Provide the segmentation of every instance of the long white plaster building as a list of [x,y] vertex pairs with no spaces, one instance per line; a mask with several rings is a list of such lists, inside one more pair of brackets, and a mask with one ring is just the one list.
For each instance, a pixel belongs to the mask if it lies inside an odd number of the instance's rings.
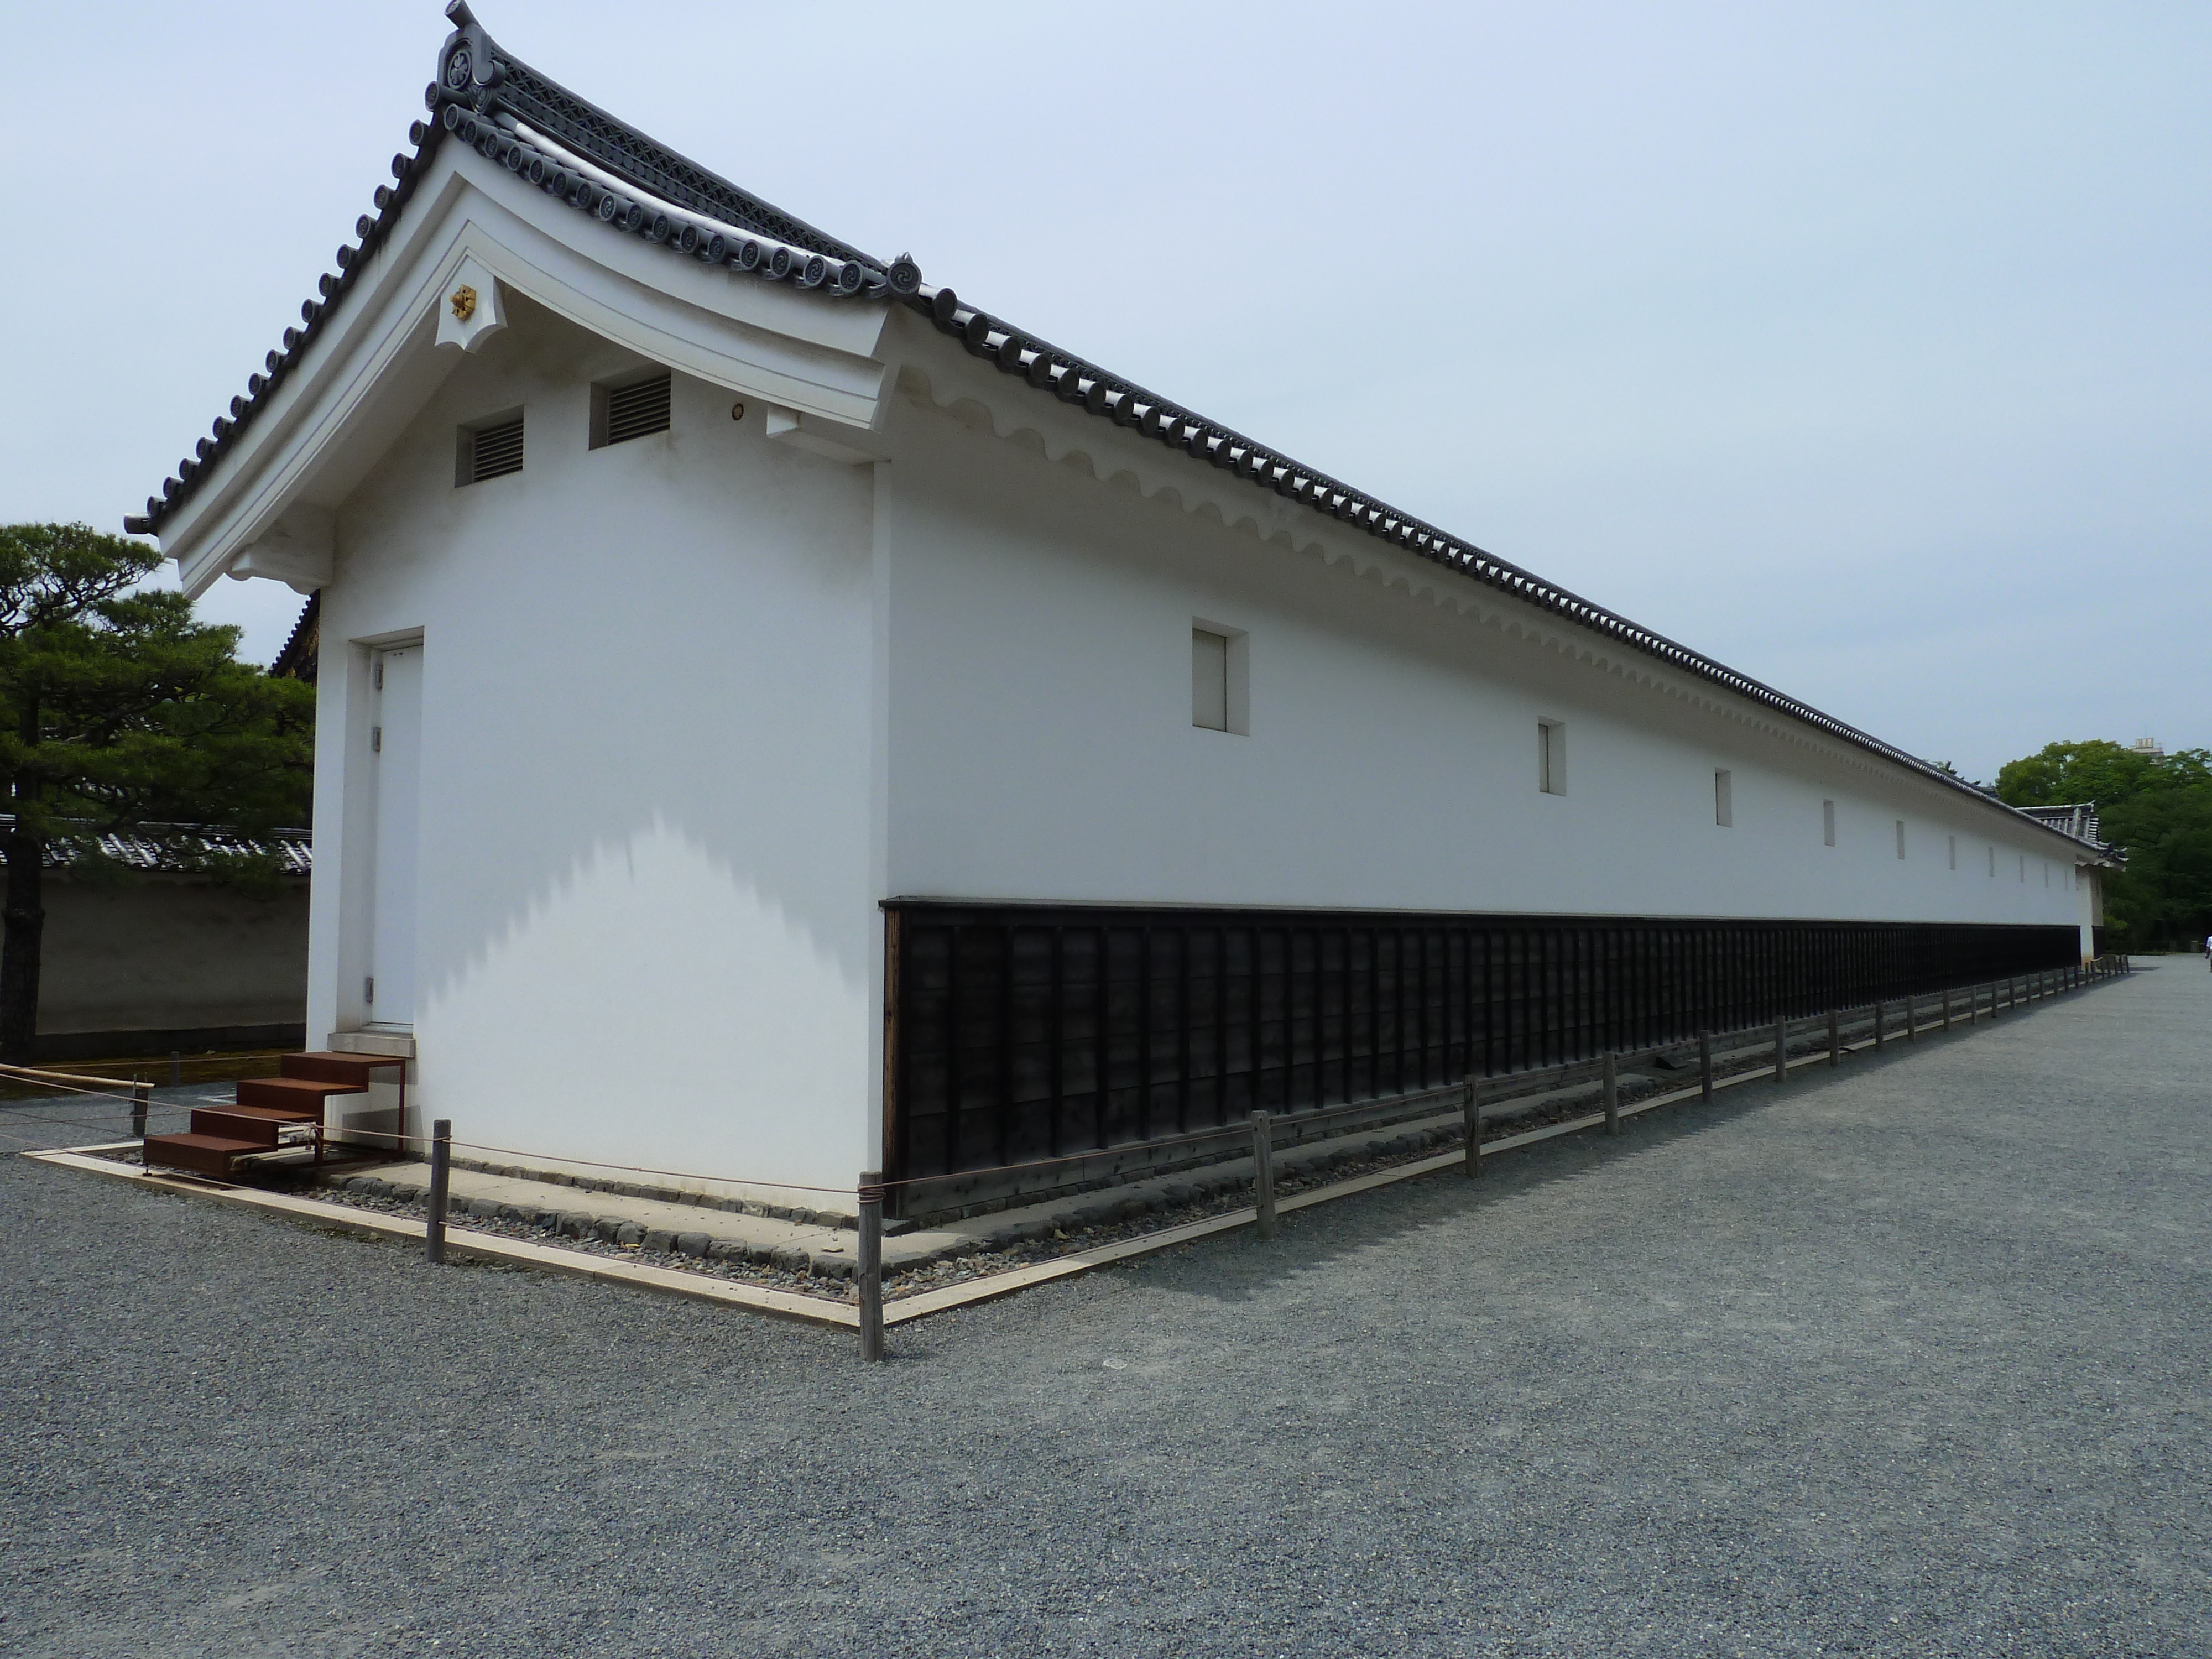
[[497,47],[457,3],[423,124],[282,347],[131,528],[156,532],[194,594],[227,574],[321,592],[321,673],[308,1032],[337,1048],[413,1055],[409,1117],[451,1116],[464,1137],[562,1158],[834,1185],[878,1164],[917,1179],[1141,1139],[1273,1105],[1294,1109],[1874,996],[2070,963],[2087,950],[2096,850],[1881,743],[975,307],[901,259],[866,256],[650,141]]

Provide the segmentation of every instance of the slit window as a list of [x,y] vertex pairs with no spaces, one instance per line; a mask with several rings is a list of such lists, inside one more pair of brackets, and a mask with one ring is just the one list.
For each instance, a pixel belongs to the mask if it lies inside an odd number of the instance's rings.
[[1837,845],[1836,805],[1833,799],[1823,799],[1822,805],[1823,842],[1825,846],[1833,848]]
[[1566,767],[1565,748],[1565,723],[1557,720],[1540,720],[1538,725],[1539,787],[1541,793],[1564,796],[1566,792]]
[[1906,857],[1905,821],[1898,819],[1895,823],[1895,855],[1899,860]]
[[1192,726],[1222,732],[1229,731],[1229,640],[1224,635],[1194,626],[1192,632]]
[[1716,824],[1722,827],[1731,827],[1733,823],[1732,803],[1732,773],[1727,769],[1716,769],[1714,775],[1714,806]]
[[644,379],[593,386],[590,447],[604,447],[671,429],[672,374],[665,370]]
[[1249,637],[1243,630],[1195,617],[1191,623],[1192,673],[1192,725],[1195,727],[1243,736],[1250,734],[1249,678]]
[[1955,835],[1948,837],[1948,868],[1954,872],[1958,868],[1957,852],[1957,842]]
[[456,483],[461,487],[523,471],[525,453],[525,421],[520,411],[460,430],[459,436]]

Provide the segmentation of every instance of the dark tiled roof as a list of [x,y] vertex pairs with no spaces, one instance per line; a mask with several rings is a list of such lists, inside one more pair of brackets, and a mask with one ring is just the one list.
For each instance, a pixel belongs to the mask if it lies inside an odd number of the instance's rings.
[[301,318],[213,431],[125,528],[135,533],[155,531],[294,366],[346,292],[362,255],[389,231],[436,146],[450,135],[617,233],[639,234],[672,252],[830,295],[900,298],[972,353],[1036,390],[1363,532],[1991,805],[1972,784],[1233,430],[961,301],[951,289],[927,287],[910,257],[880,262],[750,194],[560,87],[492,42],[462,0],[451,0],[446,14],[458,25],[440,50],[437,79],[425,93],[434,119],[410,128],[414,153],[393,157],[394,185],[376,191],[376,214],[356,222],[357,244],[343,247]]
[[308,596],[293,631],[267,671],[271,678],[289,677],[311,684],[317,683],[319,669],[319,619],[320,590]]
[[[130,833],[96,831],[88,824],[63,821],[46,844],[44,861],[49,867],[65,869],[101,857],[143,872],[204,872],[211,860],[225,858],[256,857],[274,859],[283,874],[305,876],[312,874],[312,835],[307,829],[278,829],[252,838],[225,827],[199,824],[146,823]],[[13,815],[0,813],[0,828],[12,828]]]
[[617,232],[638,234],[672,252],[836,296],[915,295],[921,277],[910,258],[877,262],[731,184],[571,94],[492,43],[460,0],[447,8],[458,26],[439,53],[439,77],[424,93],[433,119],[410,126],[410,154],[396,155],[390,164],[395,183],[374,192],[375,212],[356,222],[356,242],[343,246],[293,327],[213,427],[125,528],[133,534],[155,532],[259,412],[341,304],[365,258],[392,229],[434,152],[450,134]]
[[2025,815],[2101,851],[2110,850],[2101,840],[2095,802],[2020,808]]

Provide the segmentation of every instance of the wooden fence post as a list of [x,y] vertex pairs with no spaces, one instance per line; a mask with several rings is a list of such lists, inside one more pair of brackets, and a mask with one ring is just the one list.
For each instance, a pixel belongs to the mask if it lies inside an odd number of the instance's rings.
[[1609,1134],[1619,1134],[1617,1057],[1609,1050],[1602,1058],[1602,1098],[1606,1132]]
[[884,1359],[882,1289],[883,1190],[881,1171],[862,1171],[857,1188],[859,1329],[860,1356],[865,1363]]
[[1481,1097],[1482,1080],[1471,1075],[1466,1080],[1462,1107],[1465,1143],[1463,1172],[1470,1179],[1481,1173]]
[[426,1227],[427,1259],[433,1264],[444,1263],[447,1217],[450,1176],[451,1121],[447,1120],[434,1121],[430,1151],[431,1170]]
[[1257,1237],[1262,1240],[1272,1240],[1277,1237],[1277,1220],[1273,1181],[1272,1116],[1265,1110],[1255,1110],[1252,1115],[1254,1147],[1256,1224]]
[[131,1114],[131,1137],[143,1141],[147,1135],[150,1085],[143,1079],[135,1079],[132,1085]]
[[1773,1052],[1774,1057],[1773,1081],[1779,1086],[1787,1081],[1787,1020],[1778,1018],[1775,1024]]
[[1714,1089],[1711,1036],[1710,1032],[1700,1032],[1698,1042],[1701,1082],[1701,1098],[1708,1102],[1711,1099]]
[[1905,1035],[1908,1040],[1917,1040],[1917,999],[1909,994],[1905,1000]]
[[1874,1006],[1874,1046],[1878,1054],[1883,1050],[1885,1044],[1885,1004],[1878,999]]
[[1840,1060],[1840,1041],[1839,1016],[1837,1011],[1830,1010],[1826,1017],[1827,1062],[1831,1067],[1838,1066]]

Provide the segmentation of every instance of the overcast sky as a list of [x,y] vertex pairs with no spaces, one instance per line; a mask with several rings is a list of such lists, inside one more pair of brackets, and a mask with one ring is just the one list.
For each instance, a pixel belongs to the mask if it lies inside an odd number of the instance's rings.
[[[2181,4],[1193,6],[772,5],[483,0],[477,15],[504,48],[731,179],[881,258],[911,250],[929,280],[1906,748],[1987,780],[2002,761],[2063,737],[2212,744],[2212,8]],[[447,27],[433,1],[35,6],[16,0],[0,15],[0,88],[20,159],[0,262],[8,388],[0,405],[0,520],[81,519],[118,529],[275,344],[401,148]],[[276,584],[222,582],[204,603],[264,660],[283,642],[299,601]]]

